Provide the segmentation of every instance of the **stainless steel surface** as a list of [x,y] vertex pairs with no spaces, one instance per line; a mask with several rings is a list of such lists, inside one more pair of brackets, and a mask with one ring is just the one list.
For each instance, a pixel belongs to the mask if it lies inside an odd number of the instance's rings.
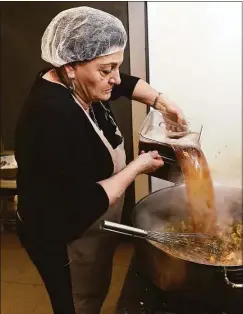
[[227,269],[224,267],[224,278],[226,283],[233,288],[243,288],[243,283],[235,283],[229,280],[228,275]]
[[[190,245],[197,243],[198,239],[207,241],[213,237],[209,235],[197,233],[187,233],[165,232],[162,233],[131,227],[123,224],[115,223],[105,220],[100,223],[100,229],[108,231],[118,233],[134,237],[146,239],[152,241],[154,241],[169,247],[178,245],[179,247],[183,246],[188,245],[188,238],[190,241]],[[200,242],[201,245],[200,248],[205,250],[210,249],[216,250],[218,248],[210,243],[206,242]],[[193,256],[193,248],[191,248],[191,253]]]
[[160,154],[159,155],[163,160],[163,161],[168,163],[169,164],[174,164],[175,162],[175,160],[171,158],[164,156]]
[[109,231],[126,235],[134,237],[143,238],[147,238],[148,233],[144,230],[128,226],[112,222],[104,220],[100,223],[100,228],[103,230]]

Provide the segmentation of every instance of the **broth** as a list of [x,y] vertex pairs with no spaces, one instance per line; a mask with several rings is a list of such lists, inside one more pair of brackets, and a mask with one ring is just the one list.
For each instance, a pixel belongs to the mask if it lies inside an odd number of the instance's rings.
[[189,205],[188,212],[190,218],[191,216],[192,230],[193,232],[215,234],[216,232],[216,211],[213,184],[209,168],[204,154],[200,148],[196,147],[173,145],[176,156],[184,177]]

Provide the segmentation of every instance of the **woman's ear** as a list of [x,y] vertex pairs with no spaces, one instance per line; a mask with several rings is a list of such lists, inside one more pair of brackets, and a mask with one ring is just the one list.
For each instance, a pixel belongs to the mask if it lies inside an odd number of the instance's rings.
[[75,78],[75,73],[74,68],[70,65],[64,65],[65,70],[67,74],[68,78],[73,79]]

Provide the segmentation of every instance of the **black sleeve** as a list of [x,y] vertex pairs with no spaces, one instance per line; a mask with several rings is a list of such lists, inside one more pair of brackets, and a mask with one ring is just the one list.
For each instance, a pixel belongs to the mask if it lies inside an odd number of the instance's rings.
[[[48,178],[48,185],[52,192],[51,199],[55,202],[52,207],[61,208],[63,212],[65,221],[69,224],[68,228],[77,225],[80,233],[87,229],[101,216],[105,213],[109,206],[109,200],[105,191],[101,185],[96,182],[95,178],[92,152],[89,143],[90,139],[87,133],[87,130],[83,130],[83,135],[78,134],[72,124],[72,117],[70,117],[60,110],[60,103],[55,106],[49,106],[44,115],[43,125],[45,125],[41,138],[40,158],[42,162],[42,170]],[[83,151],[80,151],[80,143],[81,145]]]
[[118,98],[123,96],[129,99],[133,98],[132,97],[132,95],[136,85],[140,78],[133,76],[128,75],[123,73],[120,73],[121,82],[119,85],[115,85],[112,91],[111,97],[110,100],[115,100]]

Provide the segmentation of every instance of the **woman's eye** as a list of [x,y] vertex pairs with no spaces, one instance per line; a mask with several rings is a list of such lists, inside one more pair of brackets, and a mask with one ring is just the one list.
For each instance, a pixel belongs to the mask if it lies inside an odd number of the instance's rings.
[[102,73],[106,75],[110,74],[111,72],[111,70],[101,70]]

